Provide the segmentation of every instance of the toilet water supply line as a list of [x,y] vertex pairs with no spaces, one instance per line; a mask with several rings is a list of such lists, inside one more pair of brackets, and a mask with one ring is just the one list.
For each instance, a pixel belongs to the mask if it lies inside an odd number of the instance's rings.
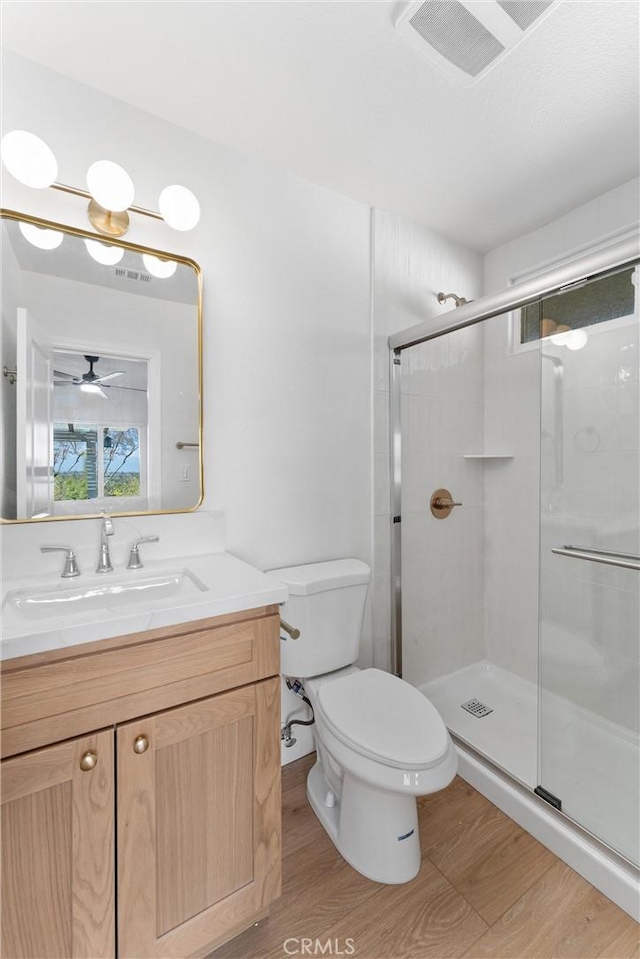
[[302,683],[299,679],[294,679],[286,678],[285,682],[288,689],[303,700],[307,704],[311,711],[312,718],[309,720],[290,720],[281,727],[281,739],[284,743],[285,747],[290,748],[297,742],[296,738],[292,736],[291,730],[292,726],[296,725],[309,726],[315,724],[314,711],[311,702],[304,694],[304,687]]

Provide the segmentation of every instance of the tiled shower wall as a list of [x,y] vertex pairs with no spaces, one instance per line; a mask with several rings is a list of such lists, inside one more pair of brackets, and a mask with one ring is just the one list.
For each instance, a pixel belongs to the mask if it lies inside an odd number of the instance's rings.
[[[397,216],[377,210],[373,214],[373,246],[372,297],[374,349],[373,353],[374,517],[373,626],[373,665],[389,669],[391,624],[390,565],[391,514],[390,509],[389,349],[388,336],[451,308],[451,300],[444,308],[437,303],[437,292],[452,292],[471,300],[482,293],[483,257]],[[431,351],[416,352],[409,361],[405,352],[403,389],[408,395],[405,406],[405,449],[408,457],[424,458],[437,442],[442,457],[451,461],[454,437],[441,434],[440,415],[448,388],[458,392],[451,408],[456,408],[462,435],[467,428],[464,403],[476,408],[480,368],[474,359],[482,353],[473,335],[461,336],[452,349],[432,346]],[[436,460],[432,458],[433,476],[419,480],[412,491],[410,479],[405,487],[403,512],[408,511],[404,538],[415,542],[417,550],[427,551],[426,541],[421,538],[428,508],[427,481],[446,485],[445,479],[457,488],[458,478],[446,470],[436,468]],[[416,683],[412,670],[427,669],[429,656],[437,644],[421,645],[420,662],[406,662],[405,675]],[[440,623],[441,634],[450,636],[447,647],[455,649],[454,623]],[[423,629],[431,614],[444,605],[434,597],[434,606],[415,629]],[[422,576],[420,559],[405,564],[406,574],[413,568],[418,578]],[[467,371],[474,371],[475,387],[465,385]],[[451,530],[459,524],[459,518],[452,518],[447,524],[435,523]],[[481,567],[481,543],[475,557],[476,567]],[[477,581],[470,591],[480,596],[480,585]],[[456,571],[449,587],[454,595]]]
[[[402,570],[403,610],[403,673],[416,686],[483,658],[483,604],[485,573],[483,558],[483,461],[464,457],[483,452],[483,329],[477,325],[413,347],[403,352],[402,403]],[[431,495],[442,487],[464,505],[440,520],[430,510]]]
[[484,322],[484,427],[486,452],[511,455],[511,459],[486,460],[484,464],[484,545],[485,585],[483,619],[484,637],[484,658],[533,682],[537,682],[539,493],[540,475],[540,354],[538,348],[512,353],[509,347],[509,316],[503,315]]

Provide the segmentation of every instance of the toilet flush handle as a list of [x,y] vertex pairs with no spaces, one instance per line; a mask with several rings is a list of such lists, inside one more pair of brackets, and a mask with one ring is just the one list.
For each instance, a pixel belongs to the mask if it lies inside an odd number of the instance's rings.
[[294,641],[300,637],[300,630],[292,626],[282,619],[280,619],[280,626]]

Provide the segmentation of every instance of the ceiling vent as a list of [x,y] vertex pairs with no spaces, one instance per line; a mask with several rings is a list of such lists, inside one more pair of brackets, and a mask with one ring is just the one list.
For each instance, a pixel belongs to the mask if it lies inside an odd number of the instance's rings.
[[445,73],[468,87],[483,77],[527,36],[558,4],[559,0],[457,0],[419,0],[410,4],[397,23],[398,33],[414,45]]

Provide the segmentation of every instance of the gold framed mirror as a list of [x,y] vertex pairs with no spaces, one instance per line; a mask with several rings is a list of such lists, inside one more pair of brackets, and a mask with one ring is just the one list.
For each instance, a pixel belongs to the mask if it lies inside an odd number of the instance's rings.
[[2,314],[0,328],[0,360],[2,392],[0,399],[0,469],[2,522],[27,522],[92,517],[106,511],[113,515],[184,512],[198,508],[203,498],[202,408],[202,275],[199,265],[189,258],[117,240],[9,210],[2,210]]

